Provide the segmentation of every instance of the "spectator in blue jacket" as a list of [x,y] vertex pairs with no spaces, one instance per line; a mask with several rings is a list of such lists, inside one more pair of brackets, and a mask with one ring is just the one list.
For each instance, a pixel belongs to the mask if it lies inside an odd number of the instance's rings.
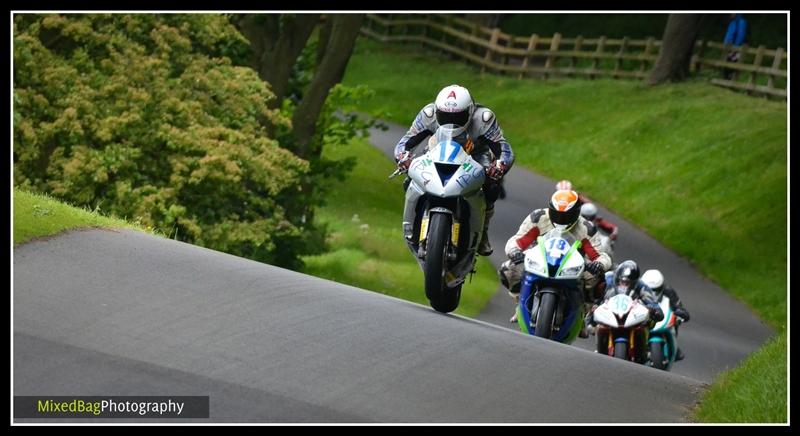
[[[747,21],[743,18],[742,14],[730,14],[731,19],[728,26],[724,40],[724,44],[729,44],[734,48],[728,54],[726,60],[729,62],[738,62],[741,56],[739,50],[738,50],[741,45],[748,42],[749,30],[750,30]],[[724,77],[729,80],[733,77],[733,70],[729,69],[725,69],[723,72]]]

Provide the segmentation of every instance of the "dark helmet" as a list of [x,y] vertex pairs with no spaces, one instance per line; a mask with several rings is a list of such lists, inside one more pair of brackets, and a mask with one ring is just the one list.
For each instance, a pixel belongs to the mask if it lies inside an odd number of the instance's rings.
[[619,264],[614,273],[613,280],[613,284],[619,293],[624,293],[633,296],[632,294],[635,290],[640,276],[640,271],[638,265],[632,260],[627,260]]
[[549,203],[548,212],[550,220],[554,226],[560,226],[568,232],[580,218],[581,204],[578,194],[574,191],[568,190],[558,190],[552,195]]

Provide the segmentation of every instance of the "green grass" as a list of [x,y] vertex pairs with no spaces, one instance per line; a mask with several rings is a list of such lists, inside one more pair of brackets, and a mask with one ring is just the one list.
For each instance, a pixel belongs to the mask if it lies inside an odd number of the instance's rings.
[[774,364],[786,362],[787,350],[787,335],[784,331],[764,346],[761,351],[752,355],[737,368],[721,374],[712,388],[704,393],[701,399],[701,403],[696,412],[696,419],[702,422],[727,423],[786,423],[788,419],[787,412],[787,366]]
[[118,219],[104,216],[97,211],[78,208],[64,203],[47,195],[37,194],[14,188],[13,195],[13,242],[15,246],[29,241],[35,238],[55,235],[64,231],[79,228],[126,228],[153,233],[152,229],[146,229],[141,226]]
[[[390,120],[408,126],[424,104],[431,101],[442,87],[456,82],[469,88],[476,100],[494,109],[517,156],[517,164],[556,180],[567,178],[582,192],[637,225],[689,261],[702,273],[745,303],[778,332],[785,332],[787,312],[787,102],[751,97],[711,85],[701,80],[648,88],[639,81],[567,79],[542,81],[479,73],[475,68],[451,60],[429,49],[423,51],[414,46],[384,45],[360,39],[343,80],[346,85],[364,84],[376,90],[374,99],[365,100],[363,111],[383,110]],[[786,349],[775,359],[769,359],[763,370],[778,377],[785,373]],[[761,358],[767,354],[766,348],[752,357]],[[717,397],[706,400],[710,411]]]
[[[349,156],[357,156],[356,166],[345,181],[336,183],[326,205],[318,211],[317,217],[328,225],[331,231],[329,242],[332,251],[321,255],[303,257],[306,266],[303,272],[426,305],[428,304],[423,287],[423,274],[404,242],[401,227],[404,193],[402,189],[402,176],[392,180],[386,179],[394,169],[393,163],[364,140],[355,140],[348,145],[327,147],[324,152],[325,157],[340,159]],[[480,257],[472,283],[468,282],[463,288],[461,302],[456,312],[466,316],[476,316],[496,291],[498,284],[494,270],[486,259]]]
[[489,74],[479,75],[474,68],[406,46],[384,45],[360,39],[346,73],[344,84],[365,84],[376,90],[376,97],[365,101],[364,110],[384,110],[390,120],[409,126],[419,109],[433,98],[440,88],[454,82],[467,86],[478,101],[494,109],[521,165],[553,179],[569,178],[579,190],[638,225],[672,249],[688,258],[707,276],[747,303],[777,330],[786,324],[787,103],[750,97],[699,82],[645,88],[640,82],[623,80],[524,80]]

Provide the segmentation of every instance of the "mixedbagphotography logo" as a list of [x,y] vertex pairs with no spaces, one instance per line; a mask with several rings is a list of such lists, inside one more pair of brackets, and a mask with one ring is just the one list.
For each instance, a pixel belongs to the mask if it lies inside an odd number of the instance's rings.
[[209,418],[209,396],[14,396],[14,418]]

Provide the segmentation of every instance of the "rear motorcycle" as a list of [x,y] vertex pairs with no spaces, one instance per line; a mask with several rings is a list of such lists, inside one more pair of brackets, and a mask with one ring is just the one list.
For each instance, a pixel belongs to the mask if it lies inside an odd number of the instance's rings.
[[675,360],[677,352],[676,328],[681,319],[671,310],[669,297],[663,295],[659,304],[664,314],[664,319],[657,323],[649,332],[649,350],[650,354],[649,358],[651,365],[655,368],[669,371]]

